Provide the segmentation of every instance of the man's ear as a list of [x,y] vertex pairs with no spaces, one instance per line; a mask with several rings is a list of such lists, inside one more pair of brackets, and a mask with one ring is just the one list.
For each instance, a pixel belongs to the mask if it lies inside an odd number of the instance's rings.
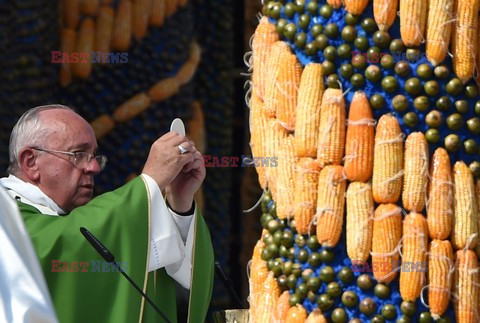
[[35,181],[38,180],[40,175],[37,163],[37,156],[32,148],[25,148],[20,151],[18,158],[19,163],[20,167],[20,173],[24,176],[31,181]]

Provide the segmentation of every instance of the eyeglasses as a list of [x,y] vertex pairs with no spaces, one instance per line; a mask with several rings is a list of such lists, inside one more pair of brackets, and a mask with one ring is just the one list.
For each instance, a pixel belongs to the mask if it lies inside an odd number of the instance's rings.
[[35,147],[32,147],[32,149],[48,153],[58,153],[68,155],[74,157],[74,165],[79,168],[85,168],[94,158],[98,164],[101,172],[105,168],[107,161],[107,157],[103,155],[99,155],[95,156],[86,152],[72,152],[53,150]]

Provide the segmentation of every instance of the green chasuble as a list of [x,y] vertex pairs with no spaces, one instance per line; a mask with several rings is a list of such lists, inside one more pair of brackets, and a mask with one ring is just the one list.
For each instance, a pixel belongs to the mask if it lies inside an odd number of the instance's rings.
[[[164,322],[160,316],[110,263],[105,262],[80,232],[80,227],[85,227],[101,241],[114,255],[117,263],[121,265],[125,271],[168,317],[173,322],[177,322],[175,282],[163,269],[148,273],[147,261],[149,257],[150,207],[147,189],[141,177],[140,176],[118,189],[95,198],[85,206],[79,207],[66,216],[56,216],[44,215],[32,206],[19,202],[19,207],[42,266],[58,317],[61,323],[112,322]],[[190,292],[189,313],[189,322],[203,322],[206,316],[213,286],[213,251],[207,226],[201,214],[197,214],[195,225],[196,236],[193,247],[193,268]]]

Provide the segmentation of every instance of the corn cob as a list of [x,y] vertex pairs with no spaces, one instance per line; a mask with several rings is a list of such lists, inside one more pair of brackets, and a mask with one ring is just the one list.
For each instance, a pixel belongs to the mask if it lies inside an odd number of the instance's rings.
[[[301,304],[296,304],[298,305],[293,306],[288,310],[286,318],[285,323],[304,323],[307,318],[308,313],[305,309]],[[260,321],[263,322],[268,322],[266,321]]]
[[400,0],[400,31],[402,40],[407,47],[412,47],[419,46],[424,39],[424,35],[427,17],[428,5],[428,0]]
[[123,51],[127,51],[130,45],[131,38],[132,34],[131,17],[131,4],[130,0],[120,0],[117,8],[113,26],[112,35],[112,48],[116,50]]
[[98,117],[90,123],[94,131],[95,135],[97,139],[100,139],[105,135],[111,131],[115,127],[115,123],[113,119],[108,115],[105,114]]
[[180,7],[183,7],[187,5],[188,1],[189,0],[177,0],[178,3],[176,4]]
[[80,61],[72,66],[73,75],[83,79],[87,79],[90,74],[92,69],[91,57],[91,53],[93,49],[94,43],[94,39],[95,23],[93,19],[88,17],[82,21],[78,35],[78,38],[76,50],[77,53],[86,54],[87,56],[83,58],[80,58]]
[[[477,213],[477,222],[478,234],[477,239],[480,239],[480,179],[477,179],[476,182],[475,187],[477,204],[477,209],[479,213]],[[476,250],[477,257],[480,258],[480,243],[477,243]],[[480,308],[479,311],[480,313]]]
[[149,24],[156,27],[159,27],[163,25],[165,19],[165,15],[166,7],[165,0],[151,0],[151,9],[149,20]]
[[362,14],[369,2],[369,0],[344,0],[345,9],[350,13],[355,15],[359,15]]
[[132,7],[132,31],[133,35],[137,40],[141,40],[146,36],[148,28],[149,14],[149,0],[133,0]]
[[[422,214],[414,211],[406,216],[403,222],[403,243],[402,252],[403,256],[402,261],[402,269],[400,275],[400,293],[403,300],[408,301],[414,301],[419,297],[426,280],[425,274],[426,270],[426,257],[428,246],[428,230],[426,220]],[[403,264],[407,264],[409,268],[403,268]]]
[[397,202],[402,191],[403,160],[403,142],[401,129],[395,117],[387,113],[381,117],[378,123],[375,137],[374,158],[373,180],[372,184],[373,196],[376,203],[393,203]]
[[293,132],[295,125],[296,111],[298,93],[298,89],[302,72],[302,68],[295,54],[285,52],[285,54],[280,56],[279,66],[278,75],[275,88],[277,101],[276,117],[279,123],[288,131]]
[[356,181],[365,182],[369,180],[372,175],[373,169],[374,132],[374,121],[368,99],[363,91],[354,93],[350,107],[346,133],[344,168],[345,174],[350,181]]
[[455,163],[453,171],[454,185],[454,220],[452,230],[452,245],[457,250],[465,248],[471,249],[476,247],[478,237],[473,235],[478,235],[478,224],[477,219],[478,207],[475,194],[475,189],[473,175],[469,168],[461,160]]
[[166,17],[169,17],[175,13],[177,9],[177,1],[179,0],[165,0],[166,2]]
[[200,153],[205,153],[206,139],[205,118],[202,106],[199,101],[194,101],[192,104],[193,116],[187,123],[187,137],[194,141],[195,146]]
[[454,258],[452,246],[448,240],[433,240],[430,245],[428,260],[428,276],[429,280],[428,293],[428,301],[431,314],[433,319],[436,320],[445,312],[448,306],[451,294],[452,272]]
[[280,219],[290,218],[294,216],[294,195],[295,189],[294,182],[296,159],[294,152],[293,135],[288,135],[281,140],[276,155],[278,157],[277,178],[277,188],[276,192],[277,198],[275,199],[276,203],[276,209],[277,217]]
[[337,9],[341,7],[343,3],[343,0],[327,0],[327,3],[335,9]]
[[320,163],[321,167],[332,164],[337,165],[341,163],[344,154],[346,125],[346,119],[345,102],[341,90],[330,88],[325,91],[322,99],[320,123],[318,144],[317,151],[317,157]]
[[397,273],[396,269],[399,258],[398,248],[402,235],[402,223],[401,208],[393,204],[380,204],[376,209],[374,215],[372,246],[372,267],[374,275],[378,282],[384,282],[389,283],[394,279]]
[[130,120],[146,109],[151,103],[150,97],[146,93],[142,92],[142,93],[137,94],[122,104],[115,110],[113,115],[113,119],[118,122],[125,122]]
[[150,97],[153,101],[162,101],[172,96],[177,93],[179,89],[179,85],[178,80],[174,77],[170,77],[159,81],[153,86],[147,92]]
[[270,322],[275,312],[277,305],[277,301],[280,295],[280,290],[274,276],[274,272],[269,272],[266,279],[264,283],[263,292],[258,299],[259,304],[258,305],[255,322]]
[[257,27],[253,36],[252,47],[252,69],[253,67],[252,77],[253,89],[256,90],[261,100],[264,100],[265,90],[267,83],[267,77],[269,74],[268,63],[272,46],[275,42],[279,40],[279,36],[275,29],[275,25],[268,22],[268,18],[264,16]]
[[[69,58],[72,52],[73,53],[75,49],[76,45],[76,32],[71,29],[63,29],[61,35],[61,52],[67,54]],[[72,79],[72,65],[70,65],[70,62],[65,62],[60,66],[59,77],[61,87],[66,87],[70,83]]]
[[95,51],[99,51],[103,53],[110,53],[110,48],[112,33],[113,26],[114,12],[112,8],[108,6],[102,6],[99,11],[97,19],[95,39]]
[[342,230],[344,219],[344,214],[346,183],[346,179],[343,178],[343,167],[338,165],[329,165],[321,170],[318,182],[318,189],[316,219],[317,225],[316,229],[318,242],[326,247],[333,247],[338,243]]
[[292,55],[290,49],[286,43],[282,41],[278,41],[273,44],[267,63],[267,71],[265,82],[265,90],[263,98],[265,103],[265,108],[266,116],[272,118],[276,116],[278,101],[278,94],[280,93],[277,89],[277,82],[280,66],[279,62],[282,56]]
[[264,284],[266,280],[269,271],[268,271],[266,262],[261,258],[261,254],[265,244],[262,240],[258,240],[254,248],[251,262],[250,271],[249,285],[250,291],[249,301],[250,305],[250,315],[253,321],[257,316],[257,312],[261,312],[261,306],[259,303],[260,296],[264,294]]
[[[266,153],[266,135],[267,119],[263,113],[263,102],[256,93],[257,91],[253,89],[251,98],[250,103],[250,115],[249,119],[250,131],[250,146],[252,153],[253,157],[262,157],[271,156]],[[263,190],[265,190],[267,185],[266,171],[266,167],[255,167],[258,177],[259,183]]]
[[412,132],[407,138],[405,143],[404,164],[404,177],[402,199],[404,208],[410,211],[422,212],[425,206],[427,195],[429,162],[428,159],[429,158],[428,145],[425,137],[422,132]]
[[448,52],[452,29],[453,17],[454,0],[439,0],[435,1],[430,1],[429,6],[426,33],[426,54],[429,61],[435,66],[443,62]]
[[[287,134],[274,118],[266,118],[265,138],[264,147],[266,156],[278,157],[278,150],[280,146],[286,139]],[[267,167],[266,170],[267,185],[271,192],[273,200],[277,201],[277,186],[279,170],[279,165],[276,167]]]
[[99,4],[99,0],[81,0],[81,11],[84,15],[91,16],[95,16],[97,12]]
[[316,210],[316,205],[318,185],[318,181],[320,169],[318,163],[315,159],[308,157],[304,157],[299,159],[295,169],[294,194],[294,216],[297,232],[300,234],[304,234],[311,233],[314,228],[312,221]]
[[454,12],[456,18],[454,28],[453,26],[452,44],[453,66],[454,71],[458,78],[464,83],[465,83],[473,76],[476,62],[477,46],[477,39],[476,35],[478,24],[478,13],[479,5],[477,0],[460,0],[455,1]]
[[63,0],[62,3],[63,25],[64,27],[69,29],[76,30],[78,24],[80,20],[80,0]]
[[285,290],[280,296],[277,301],[277,304],[275,309],[273,318],[273,322],[284,322],[286,318],[290,306],[289,302],[290,294],[288,290]]
[[373,0],[373,10],[374,18],[378,26],[380,31],[387,31],[393,24],[397,15],[398,4],[398,0]]
[[478,305],[480,301],[479,290],[478,261],[475,253],[471,250],[459,250],[456,252],[455,277],[455,293],[459,299],[454,302],[454,306],[456,322],[460,323],[475,322],[479,322]]
[[430,167],[430,181],[428,191],[427,216],[427,221],[429,232],[430,239],[447,239],[451,232],[453,212],[453,194],[451,168],[450,159],[447,152],[444,148],[437,148],[433,155]]
[[308,316],[305,322],[306,323],[327,323],[327,321],[326,319],[319,308],[315,308]]
[[175,76],[175,78],[179,81],[177,82],[181,85],[188,83],[193,77],[196,71],[197,66],[198,65],[190,61],[186,61],[180,68]]
[[306,65],[302,73],[298,94],[298,101],[296,110],[295,129],[295,151],[297,157],[317,157],[317,149],[318,131],[320,123],[320,111],[322,97],[324,90],[322,67],[320,63],[311,63]]
[[[374,209],[374,204],[371,186],[369,183],[355,182],[351,182],[346,192],[346,203],[347,207],[346,218],[346,231],[347,235],[346,242],[347,252],[349,257],[353,263],[361,262],[365,262],[369,259],[372,244],[373,224],[372,220]],[[298,221],[296,221],[297,225],[298,227]]]

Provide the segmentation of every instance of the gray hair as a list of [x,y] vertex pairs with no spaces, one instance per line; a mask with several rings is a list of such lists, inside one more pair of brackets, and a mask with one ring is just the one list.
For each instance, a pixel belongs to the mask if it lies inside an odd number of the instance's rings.
[[18,159],[20,151],[24,148],[30,146],[37,146],[43,144],[48,131],[43,125],[39,115],[41,111],[57,109],[69,110],[74,111],[74,110],[66,106],[58,104],[50,104],[48,105],[38,106],[28,110],[22,115],[15,125],[11,133],[9,144],[9,165],[7,172],[14,175],[19,171],[19,161]]

